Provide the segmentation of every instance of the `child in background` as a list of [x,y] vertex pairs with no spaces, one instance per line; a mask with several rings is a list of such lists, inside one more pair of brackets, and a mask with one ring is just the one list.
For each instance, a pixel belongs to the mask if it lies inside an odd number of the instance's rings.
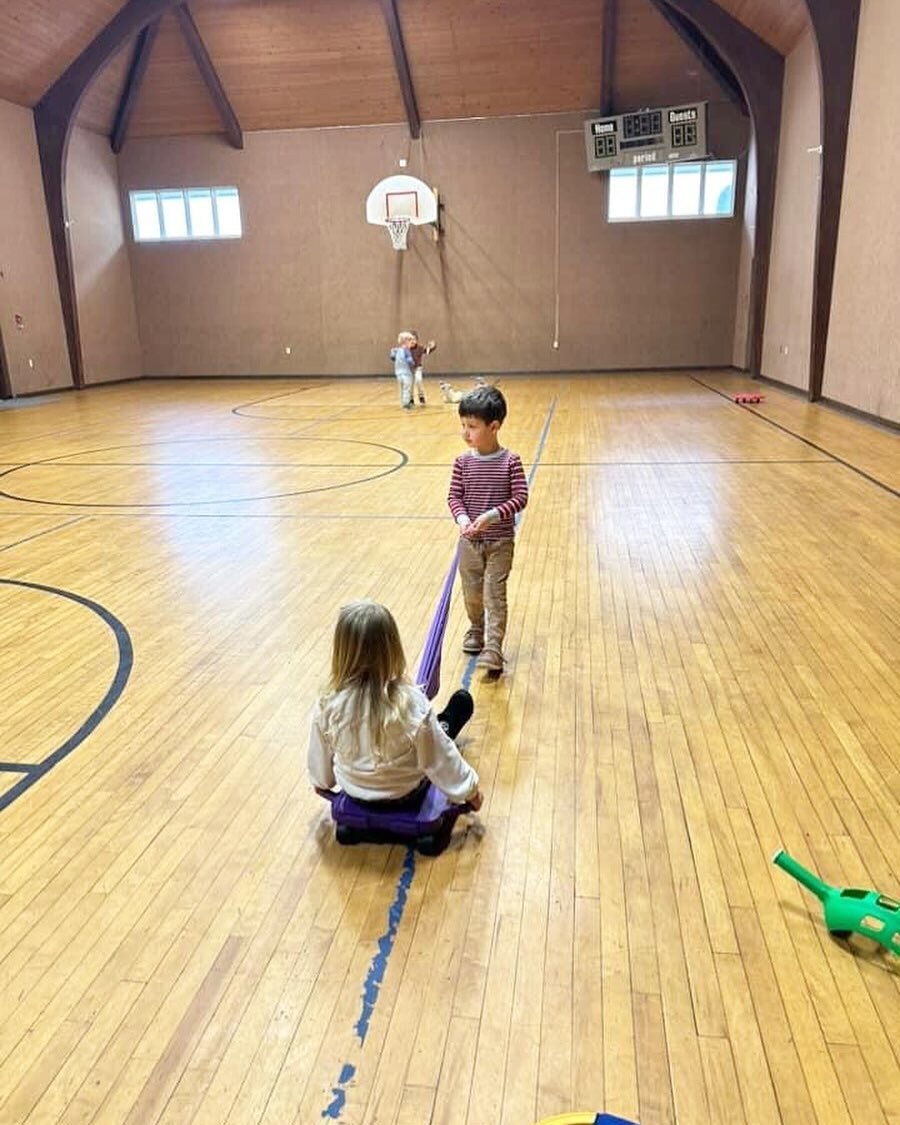
[[412,396],[414,361],[411,349],[415,341],[415,337],[412,333],[404,331],[399,333],[396,346],[392,348],[389,354],[394,363],[395,375],[400,385],[400,391],[401,405],[403,409],[412,409],[414,404]]
[[461,756],[453,740],[471,714],[471,698],[467,692],[455,692],[442,715],[436,715],[424,693],[407,680],[405,658],[396,623],[388,608],[369,600],[358,600],[341,608],[334,634],[330,681],[313,712],[308,751],[308,774],[316,791],[330,789],[336,784],[353,799],[387,810],[413,810],[419,807],[431,782],[455,803],[470,802],[476,811],[482,803],[477,772]]
[[497,434],[508,412],[504,396],[496,386],[477,386],[462,397],[458,407],[463,439],[470,450],[454,460],[447,503],[460,529],[459,568],[465,604],[470,624],[463,641],[463,651],[479,654],[477,664],[490,672],[503,672],[503,647],[507,618],[506,586],[514,555],[515,515],[524,509],[528,500],[528,488],[520,456],[500,446]]
[[417,332],[412,332],[413,342],[411,349],[414,368],[414,390],[421,405],[426,405],[423,383],[423,366],[424,358],[431,354],[437,346],[433,340],[423,347],[419,342]]

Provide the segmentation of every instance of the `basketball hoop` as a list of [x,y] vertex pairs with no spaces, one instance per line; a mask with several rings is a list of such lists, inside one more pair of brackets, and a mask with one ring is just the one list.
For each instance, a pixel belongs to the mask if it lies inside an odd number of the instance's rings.
[[384,220],[386,226],[389,232],[393,248],[396,250],[407,250],[407,237],[411,221],[410,217],[406,216],[404,217],[389,217]]

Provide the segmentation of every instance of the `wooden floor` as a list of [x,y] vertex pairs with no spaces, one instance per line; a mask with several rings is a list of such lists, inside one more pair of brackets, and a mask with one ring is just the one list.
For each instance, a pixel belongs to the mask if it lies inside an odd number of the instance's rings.
[[[0,407],[0,824],[0,1122],[34,1125],[281,1125],[336,1120],[353,1125],[526,1125],[564,1111],[609,1112],[646,1125],[900,1124],[900,963],[855,938],[850,948],[828,939],[817,901],[769,862],[780,846],[831,881],[900,893],[900,442],[895,434],[767,388],[767,402],[746,410],[726,397],[748,381],[707,372],[689,375],[507,378],[506,444],[522,454],[532,485],[511,582],[509,674],[495,684],[472,680],[477,710],[462,746],[484,779],[483,836],[474,825],[437,861],[382,847],[340,849],[304,772],[307,712],[326,673],[334,614],[346,599],[372,595],[394,609],[414,666],[455,544],[445,501],[451,459],[461,448],[454,408],[437,402],[403,415],[391,380],[141,382]],[[445,649],[444,693],[466,676],[461,599],[454,598]]]

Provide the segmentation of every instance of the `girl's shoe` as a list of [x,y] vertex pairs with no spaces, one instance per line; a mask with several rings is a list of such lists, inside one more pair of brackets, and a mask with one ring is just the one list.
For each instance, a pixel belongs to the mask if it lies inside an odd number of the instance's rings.
[[444,709],[437,717],[440,724],[451,739],[455,739],[464,726],[472,716],[474,709],[474,701],[470,693],[464,689],[458,689],[450,697]]

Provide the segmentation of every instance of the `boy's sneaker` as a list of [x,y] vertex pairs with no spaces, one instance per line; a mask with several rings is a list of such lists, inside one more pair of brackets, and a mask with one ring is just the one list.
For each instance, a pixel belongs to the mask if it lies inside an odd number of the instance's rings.
[[475,627],[470,627],[465,634],[462,644],[463,652],[470,654],[477,654],[481,653],[483,646],[483,631]]
[[411,401],[402,405],[404,410],[408,410],[413,409],[414,405],[415,404]]
[[484,648],[476,660],[476,666],[490,672],[503,672],[504,662],[502,654],[499,650],[492,648]]

